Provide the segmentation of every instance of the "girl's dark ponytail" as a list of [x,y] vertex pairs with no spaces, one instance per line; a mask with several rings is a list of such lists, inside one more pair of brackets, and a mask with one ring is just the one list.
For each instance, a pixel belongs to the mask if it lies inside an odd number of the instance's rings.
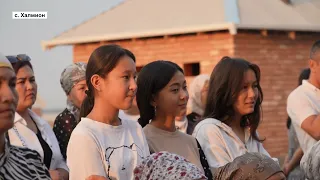
[[149,125],[150,120],[152,120],[155,116],[155,110],[151,105],[147,105],[147,106],[143,108],[143,110],[142,114],[140,110],[140,115],[141,115],[139,119],[138,118],[138,123],[140,124],[142,128],[146,126],[148,123]]
[[81,106],[80,113],[80,119],[81,117],[85,117],[92,111],[94,104],[94,97],[91,91],[92,90],[86,90],[87,97],[83,100],[83,102]]

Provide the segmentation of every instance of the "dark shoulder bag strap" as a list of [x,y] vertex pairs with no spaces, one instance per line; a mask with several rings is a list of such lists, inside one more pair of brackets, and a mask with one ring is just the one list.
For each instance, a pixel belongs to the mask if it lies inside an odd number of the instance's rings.
[[197,138],[196,140],[199,151],[200,157],[200,161],[204,170],[205,174],[208,179],[208,180],[212,180],[213,179],[213,175],[212,174],[211,169],[208,163],[205,155],[198,141],[197,142]]

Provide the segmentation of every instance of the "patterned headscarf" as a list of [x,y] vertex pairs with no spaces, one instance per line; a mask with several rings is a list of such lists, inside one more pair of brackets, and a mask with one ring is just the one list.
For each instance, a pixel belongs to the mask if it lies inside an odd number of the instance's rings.
[[[85,74],[87,66],[87,64],[82,62],[76,62],[78,63],[74,63],[66,67],[63,71],[61,75],[60,82],[62,88],[65,92],[68,96],[70,92],[73,87],[79,82],[83,80],[85,80]],[[67,109],[74,115],[77,120],[79,119],[80,112],[78,108],[69,100],[67,100]]]
[[209,80],[210,78],[210,76],[206,74],[201,74],[203,75],[199,75],[196,77],[195,78],[190,85],[190,96],[188,105],[191,110],[191,112],[194,112],[201,116],[203,115],[204,111],[201,100],[201,92],[205,84],[205,82]]
[[7,58],[2,54],[0,52],[0,67],[5,67],[9,68],[13,70],[13,68],[11,64]]
[[235,180],[265,180],[277,173],[282,171],[278,163],[269,157],[265,155],[258,153],[247,153],[243,155],[234,159],[234,161],[229,163],[224,166],[217,169],[214,174],[214,178],[212,179]]
[[63,71],[60,78],[60,83],[63,90],[65,91],[66,95],[69,95],[70,92],[73,87],[79,82],[83,80],[85,80],[85,74],[87,66],[87,64],[82,62],[76,62],[78,63],[74,63],[66,67]]
[[163,151],[161,152],[155,153],[149,156],[143,160],[141,164],[137,166],[134,170],[134,179],[137,180],[162,179],[171,180],[205,180],[207,179],[202,171],[195,165],[189,162],[184,158],[178,155]]
[[304,155],[301,160],[300,164],[303,171],[307,179],[320,179],[320,141],[319,141],[309,149]]

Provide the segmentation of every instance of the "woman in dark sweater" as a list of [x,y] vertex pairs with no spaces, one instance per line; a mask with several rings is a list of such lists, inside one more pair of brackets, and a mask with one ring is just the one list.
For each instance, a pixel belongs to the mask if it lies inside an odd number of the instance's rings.
[[79,62],[70,65],[65,68],[61,75],[60,82],[62,88],[67,96],[67,106],[56,118],[54,125],[53,130],[58,140],[62,155],[66,160],[66,151],[67,147],[71,134],[73,130],[79,122],[79,115],[80,109],[82,102],[86,96],[85,92],[87,89],[85,78],[85,73],[87,65],[86,63]]

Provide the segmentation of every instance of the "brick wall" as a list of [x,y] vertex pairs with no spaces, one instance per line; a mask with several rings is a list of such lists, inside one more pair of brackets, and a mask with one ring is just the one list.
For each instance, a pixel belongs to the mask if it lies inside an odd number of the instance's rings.
[[[214,66],[223,56],[242,57],[259,65],[262,72],[262,86],[264,94],[263,111],[263,122],[260,127],[259,131],[262,136],[266,138],[264,145],[270,154],[277,157],[285,155],[287,151],[287,131],[285,126],[287,117],[286,110],[286,101],[288,94],[297,86],[297,78],[301,69],[307,66],[307,61],[308,53],[313,41],[320,38],[319,34],[297,34],[296,39],[291,41],[287,33],[270,33],[266,37],[261,35],[260,32],[240,31],[237,35],[233,36],[226,32],[205,33],[163,37],[138,39],[75,45],[73,50],[74,54],[74,62],[82,61],[86,62],[93,50],[101,45],[106,44],[114,43],[129,49],[134,53],[137,59],[137,66],[142,66],[152,61],[161,59],[175,62],[182,67],[186,63],[200,63],[200,73],[205,73],[210,74]],[[192,81],[192,77],[187,77],[188,82]]]
[[[74,57],[74,62],[87,62],[92,52],[100,45],[114,43],[131,50],[135,54],[137,61],[137,67],[140,67],[149,63],[155,60],[169,60],[175,62],[181,67],[186,63],[193,63],[200,62],[200,73],[205,73],[210,74],[213,68],[219,59],[225,55],[232,56],[233,54],[233,36],[226,32],[221,32],[219,33],[193,34],[174,36],[153,38],[149,38],[130,40],[126,40],[107,42],[75,45],[73,49]],[[192,81],[193,77],[187,77],[186,79],[188,84]]]
[[201,73],[211,73],[212,68],[223,55],[233,55],[233,37],[229,33],[225,32],[226,33],[216,33],[193,35],[195,34],[165,37],[143,39],[129,40],[117,41],[92,44],[75,45],[73,50],[74,54],[74,61],[87,61],[92,51],[100,45],[105,44],[114,43],[129,49],[134,53],[137,59],[137,66],[142,66],[154,60],[170,60],[175,62],[182,67],[184,63],[200,62]]

